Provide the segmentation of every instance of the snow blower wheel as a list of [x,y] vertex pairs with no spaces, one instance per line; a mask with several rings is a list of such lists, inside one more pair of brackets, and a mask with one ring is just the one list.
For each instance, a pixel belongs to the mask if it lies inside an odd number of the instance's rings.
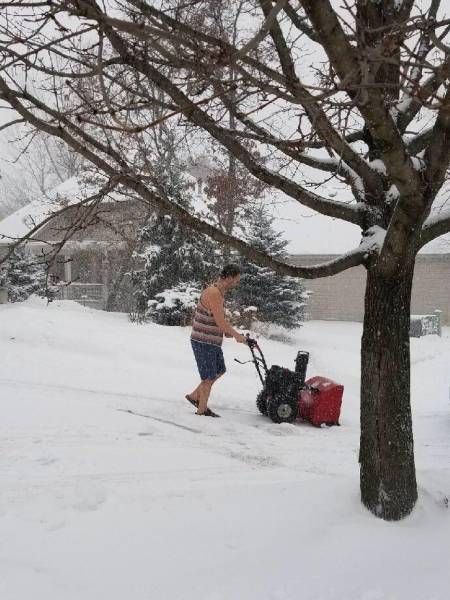
[[267,406],[267,414],[274,423],[292,423],[297,419],[298,413],[298,402],[296,397],[286,397],[278,396],[271,399]]
[[266,395],[264,390],[262,390],[258,395],[256,401],[256,405],[260,413],[265,416],[267,415],[267,395]]

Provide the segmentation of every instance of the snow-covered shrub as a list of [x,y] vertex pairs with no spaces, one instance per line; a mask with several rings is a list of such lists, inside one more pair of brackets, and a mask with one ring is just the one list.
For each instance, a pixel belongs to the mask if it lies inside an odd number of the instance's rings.
[[153,321],[161,325],[182,326],[190,324],[194,312],[201,292],[200,285],[181,283],[173,288],[164,291],[156,295],[155,299],[148,301],[147,317]]

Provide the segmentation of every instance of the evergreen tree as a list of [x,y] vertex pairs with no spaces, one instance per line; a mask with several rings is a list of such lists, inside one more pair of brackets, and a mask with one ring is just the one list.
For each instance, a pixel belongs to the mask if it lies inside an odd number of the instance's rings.
[[[135,257],[143,263],[143,269],[137,272],[134,277],[136,305],[137,311],[150,317],[155,317],[156,321],[171,324],[181,324],[186,315],[182,313],[180,304],[168,306],[164,306],[164,311],[159,316],[155,315],[155,305],[151,303],[162,295],[171,295],[170,292],[180,291],[180,285],[198,289],[199,295],[203,283],[207,281],[217,267],[214,263],[216,252],[214,245],[207,237],[198,234],[194,235],[182,228],[176,220],[168,215],[161,215],[154,213],[141,231],[142,250]],[[171,308],[180,315],[178,319],[170,316]],[[185,304],[186,311],[190,311],[190,303]],[[163,313],[168,319],[162,318]],[[148,311],[150,304],[152,308]]]
[[[302,285],[298,279],[279,275],[268,268],[249,263],[243,258],[239,259],[242,270],[241,285],[234,291],[231,306],[232,312],[239,314],[239,322],[248,328],[252,320],[277,324],[290,329],[299,326],[304,319],[304,309],[306,294]],[[281,260],[286,260],[286,254],[285,249],[288,242],[282,239],[282,234],[276,231],[273,226],[274,219],[262,203],[257,208],[253,210],[246,223],[244,237],[245,241],[258,250],[263,251]]]
[[11,302],[20,302],[25,300],[33,294],[44,296],[46,295],[46,274],[45,267],[41,264],[25,248],[16,248],[8,260],[0,276],[0,286],[5,286],[8,290],[8,300]]
[[[216,262],[219,251],[216,244],[206,236],[186,229],[174,217],[154,212],[140,230],[140,248],[135,254],[135,261],[143,267],[133,274],[136,308],[139,318],[150,318],[162,324],[181,325],[188,321],[192,310],[192,298],[196,290],[200,296],[202,286],[212,275],[217,268]],[[170,136],[170,132],[166,132],[164,150],[155,160],[153,168],[153,177],[158,191],[175,203],[192,211],[191,181],[184,176],[184,168],[174,151],[175,146]],[[171,302],[164,301],[169,297]]]

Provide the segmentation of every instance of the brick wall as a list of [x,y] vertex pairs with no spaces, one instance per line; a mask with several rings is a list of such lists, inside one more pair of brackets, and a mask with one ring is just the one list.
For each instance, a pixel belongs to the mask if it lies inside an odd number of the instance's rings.
[[[304,281],[305,286],[311,293],[307,309],[310,319],[327,320],[362,321],[363,317],[366,273],[364,267],[355,267],[332,277]],[[428,255],[424,254],[417,257],[412,296],[412,314],[426,314],[433,313],[436,308],[442,310],[442,324],[450,324],[450,254]],[[291,257],[293,264],[308,266],[330,260],[336,257],[328,255],[296,255]]]

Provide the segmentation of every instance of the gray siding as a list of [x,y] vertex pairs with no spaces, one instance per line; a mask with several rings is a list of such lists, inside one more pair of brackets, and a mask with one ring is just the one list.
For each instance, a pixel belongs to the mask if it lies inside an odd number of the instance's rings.
[[427,314],[432,312],[436,309],[442,310],[442,323],[446,325],[450,325],[450,254],[443,254],[439,255],[420,255],[416,262],[415,275],[413,283],[412,300],[412,312],[415,314]]
[[[310,319],[319,320],[340,320],[361,322],[363,318],[366,273],[364,267],[355,267],[332,277],[304,281],[305,286],[311,293],[307,310]],[[450,324],[450,254],[422,254],[417,257],[412,294],[412,314],[426,314],[433,313],[436,308],[442,310],[442,322],[446,325]],[[296,255],[291,257],[293,264],[309,266],[330,260],[336,257],[331,255]]]
[[[7,289],[5,288],[0,287],[0,304],[7,303],[8,299]],[[6,256],[8,250],[7,246],[3,244],[0,241],[0,259]],[[0,272],[2,268],[2,265],[0,265]]]

